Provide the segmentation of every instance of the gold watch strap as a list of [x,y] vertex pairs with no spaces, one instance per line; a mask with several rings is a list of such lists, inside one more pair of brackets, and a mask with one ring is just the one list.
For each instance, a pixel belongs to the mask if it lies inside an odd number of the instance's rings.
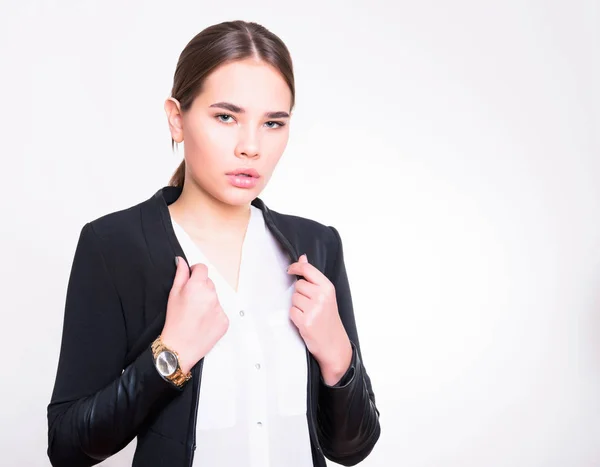
[[164,377],[178,387],[182,387],[191,377],[192,375],[191,371],[186,374],[184,374],[180,366],[179,361],[179,355],[174,350],[169,348],[165,346],[161,339],[160,335],[153,341],[152,346],[151,345],[154,361],[162,351],[167,350],[173,353],[177,357],[178,363],[176,371],[172,375]]

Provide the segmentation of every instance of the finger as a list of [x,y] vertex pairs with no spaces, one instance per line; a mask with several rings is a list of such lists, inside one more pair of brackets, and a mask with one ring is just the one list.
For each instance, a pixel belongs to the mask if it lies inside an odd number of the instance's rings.
[[311,305],[312,301],[307,297],[295,291],[292,296],[292,305],[299,309],[301,312],[306,313],[311,310]]
[[301,328],[303,322],[304,316],[303,312],[295,306],[291,306],[289,314],[290,318],[297,328]]
[[179,292],[189,279],[189,268],[184,258],[176,255],[176,269],[175,276],[173,282],[172,288],[175,292]]
[[303,276],[307,281],[317,285],[324,285],[327,281],[327,279],[316,267],[309,263],[301,262],[295,262],[297,263],[292,263],[288,269],[288,274],[294,274]]
[[207,277],[206,281],[205,282],[207,287],[211,290],[215,290],[215,285],[213,281],[212,281],[210,277]]
[[307,255],[306,254],[302,254],[299,259],[299,262],[308,263]]
[[202,281],[205,281],[208,277],[208,268],[205,264],[201,263],[196,263],[190,267],[191,273],[191,279]]
[[315,298],[318,295],[320,288],[319,286],[309,282],[304,279],[298,279],[295,284],[295,290],[301,294],[311,299]]

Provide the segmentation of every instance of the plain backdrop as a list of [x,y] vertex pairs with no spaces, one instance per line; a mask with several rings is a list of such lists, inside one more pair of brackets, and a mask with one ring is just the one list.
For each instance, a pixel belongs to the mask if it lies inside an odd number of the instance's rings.
[[[183,156],[172,152],[163,103],[169,95],[178,54],[194,35],[213,23],[236,19],[259,22],[281,37],[291,51],[296,72],[297,101],[289,145],[262,198],[274,210],[308,217],[338,228],[342,236],[363,352],[381,413],[382,438],[363,466],[452,467],[600,467],[600,275],[599,26],[599,1],[304,1],[300,2],[234,1],[16,1],[0,3],[0,148],[3,201],[0,227],[2,315],[0,466],[48,466],[46,412],[57,366],[67,281],[79,232],[85,222],[145,200],[166,183]],[[135,442],[103,464],[114,467],[130,465]]]

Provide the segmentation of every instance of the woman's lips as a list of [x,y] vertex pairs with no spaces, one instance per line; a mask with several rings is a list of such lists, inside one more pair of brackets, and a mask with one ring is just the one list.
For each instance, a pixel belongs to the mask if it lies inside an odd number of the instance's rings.
[[230,183],[234,186],[240,188],[252,188],[256,186],[258,182],[258,177],[253,177],[249,176],[241,175],[228,174],[227,177]]

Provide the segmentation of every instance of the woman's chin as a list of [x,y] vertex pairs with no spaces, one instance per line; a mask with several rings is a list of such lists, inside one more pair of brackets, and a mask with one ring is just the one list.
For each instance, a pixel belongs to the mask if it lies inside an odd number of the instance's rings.
[[234,206],[241,206],[250,204],[259,194],[261,190],[258,186],[251,189],[245,189],[233,187],[226,190],[220,198],[224,203]]

